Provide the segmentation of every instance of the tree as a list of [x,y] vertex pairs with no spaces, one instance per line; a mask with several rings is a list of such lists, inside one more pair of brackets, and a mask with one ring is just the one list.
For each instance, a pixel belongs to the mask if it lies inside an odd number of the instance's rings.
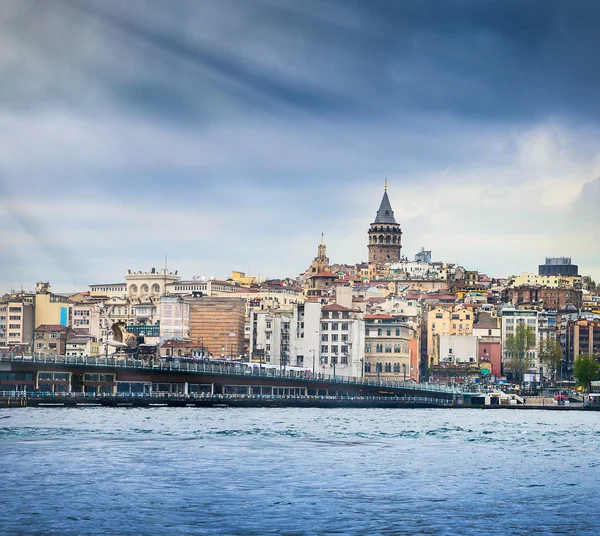
[[540,360],[547,368],[553,380],[556,381],[556,374],[560,367],[563,357],[562,350],[560,344],[556,339],[549,337],[541,340],[538,355]]
[[516,380],[520,383],[523,381],[523,374],[528,367],[525,359],[529,351],[535,348],[536,340],[535,331],[523,323],[519,323],[516,327],[514,334],[508,335],[505,341],[505,349],[508,356],[506,367],[511,370]]
[[589,390],[591,386],[591,382],[600,379],[600,364],[594,356],[589,355],[587,356],[581,356],[575,359],[574,364],[574,375],[577,380],[578,384]]

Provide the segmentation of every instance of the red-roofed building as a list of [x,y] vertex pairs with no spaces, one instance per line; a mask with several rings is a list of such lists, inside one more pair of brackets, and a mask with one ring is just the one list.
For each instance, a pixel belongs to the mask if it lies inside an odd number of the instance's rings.
[[66,349],[66,345],[70,329],[64,325],[42,324],[35,329],[34,340],[34,351],[37,353],[48,354],[65,355]]

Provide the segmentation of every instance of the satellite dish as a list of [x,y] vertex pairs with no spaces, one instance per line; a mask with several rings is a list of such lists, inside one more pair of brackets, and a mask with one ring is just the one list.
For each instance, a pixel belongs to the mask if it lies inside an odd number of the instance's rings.
[[211,281],[215,280],[215,276],[211,276],[210,279]]
[[204,281],[206,281],[206,277],[205,276],[201,276],[201,280]]

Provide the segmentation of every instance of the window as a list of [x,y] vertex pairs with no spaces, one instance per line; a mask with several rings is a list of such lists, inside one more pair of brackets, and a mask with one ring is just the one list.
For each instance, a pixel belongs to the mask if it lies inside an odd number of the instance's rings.
[[435,323],[432,323],[432,330],[435,330]]
[[9,320],[15,320],[19,321],[21,320],[21,316],[17,315],[11,315],[10,317],[9,315]]
[[389,336],[391,336],[391,329],[387,329],[386,331],[386,335]]
[[400,364],[398,363],[394,363],[393,366],[393,372],[398,373],[400,372]]
[[370,373],[371,371],[371,364],[370,362],[366,362],[365,365],[365,371],[366,373]]
[[271,345],[270,344],[266,344],[265,346],[265,350],[268,351],[272,350],[271,349]]
[[391,373],[392,371],[391,363],[386,363],[385,366],[385,372],[387,373]]
[[380,336],[382,335],[382,330],[380,327],[377,331],[377,335]]
[[328,324],[326,323],[321,323],[321,329],[324,330],[328,330]]
[[333,323],[331,329],[333,330],[337,330],[339,329],[338,325],[339,327],[338,323]]
[[58,338],[58,334],[56,333],[50,333],[49,337],[50,339],[54,339]]
[[437,312],[439,313],[436,313],[435,318],[441,319],[442,317],[443,319],[443,314],[441,312]]
[[381,344],[377,344],[376,347],[376,352],[380,353],[383,352],[383,345]]
[[456,323],[452,324],[452,329],[455,330],[456,330],[456,324],[454,324]]
[[349,324],[347,323],[342,323],[341,325],[341,329],[345,331],[347,331],[349,328]]
[[338,334],[332,334],[331,339],[332,342],[337,342],[338,340]]
[[57,348],[57,344],[55,343],[49,343],[49,345],[48,345],[50,349],[55,349]]
[[377,363],[376,366],[376,372],[379,373],[383,371],[383,367],[382,363]]
[[371,353],[371,345],[369,344],[368,343],[365,347],[365,353]]
[[322,334],[321,337],[321,341],[323,342],[327,342],[328,340],[328,334]]
[[328,351],[328,345],[321,345],[321,352],[323,353],[327,353]]
[[342,342],[347,342],[348,340],[348,335],[346,334],[342,334],[341,338]]
[[267,321],[266,324],[266,329],[271,329],[272,327],[272,323],[271,321]]
[[391,353],[392,351],[392,345],[390,344],[386,344],[385,349],[385,353]]
[[348,352],[348,346],[344,345],[341,346],[341,351],[343,354],[347,354]]
[[331,353],[337,354],[338,352],[338,346],[336,345],[332,345],[331,348]]
[[346,355],[342,355],[340,359],[341,364],[346,365],[348,364],[348,356]]
[[365,335],[368,336],[370,335],[370,330],[371,329],[367,328],[365,330]]
[[396,336],[400,336],[400,329],[396,329]]
[[323,356],[321,357],[321,361],[323,364],[327,364],[328,362],[328,358],[327,356]]
[[39,342],[37,343],[36,344],[36,348],[42,348],[44,347],[44,343],[43,342]]

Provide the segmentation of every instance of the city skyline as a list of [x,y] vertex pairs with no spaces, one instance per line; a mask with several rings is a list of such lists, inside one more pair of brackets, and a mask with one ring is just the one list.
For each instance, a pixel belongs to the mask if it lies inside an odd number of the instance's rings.
[[271,1],[179,2],[176,10],[157,4],[151,13],[138,3],[60,1],[42,4],[24,0],[0,5],[1,69],[5,82],[0,94],[0,245],[3,260],[0,289],[33,288],[37,280],[50,280],[55,291],[85,290],[89,284],[122,279],[127,269],[142,270],[168,263],[181,274],[226,277],[235,269],[271,277],[295,277],[308,267],[323,231],[331,262],[352,263],[367,259],[367,232],[379,205],[385,177],[396,218],[402,228],[403,254],[410,258],[424,246],[436,260],[452,262],[499,277],[536,269],[546,256],[571,256],[582,272],[600,280],[600,260],[594,247],[600,237],[600,220],[594,212],[600,203],[600,162],[595,50],[600,9],[593,1],[570,6],[563,3],[465,2],[452,9],[431,3],[403,4],[382,1],[372,10],[359,2],[309,2],[296,6]]

